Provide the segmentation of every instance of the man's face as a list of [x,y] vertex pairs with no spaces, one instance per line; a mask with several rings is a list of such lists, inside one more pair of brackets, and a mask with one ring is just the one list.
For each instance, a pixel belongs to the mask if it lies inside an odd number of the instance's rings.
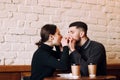
[[71,37],[77,41],[81,40],[80,39],[80,29],[77,29],[77,28],[73,26],[74,27],[70,27],[68,30],[68,34],[70,38]]

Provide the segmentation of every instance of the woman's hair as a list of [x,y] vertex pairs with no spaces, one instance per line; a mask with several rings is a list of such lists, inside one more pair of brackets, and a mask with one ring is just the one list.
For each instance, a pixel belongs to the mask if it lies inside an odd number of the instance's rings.
[[40,35],[41,39],[41,40],[35,44],[39,47],[41,44],[41,43],[45,42],[49,39],[49,35],[52,34],[53,36],[56,32],[57,26],[53,24],[48,24],[44,25],[41,29]]

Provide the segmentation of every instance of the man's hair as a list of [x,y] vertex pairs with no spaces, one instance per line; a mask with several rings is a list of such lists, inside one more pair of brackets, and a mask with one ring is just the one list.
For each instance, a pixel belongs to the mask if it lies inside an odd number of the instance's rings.
[[85,32],[85,36],[87,33],[87,29],[88,31],[87,24],[86,23],[79,21],[78,21],[71,23],[69,26],[69,28],[72,27],[80,28]]

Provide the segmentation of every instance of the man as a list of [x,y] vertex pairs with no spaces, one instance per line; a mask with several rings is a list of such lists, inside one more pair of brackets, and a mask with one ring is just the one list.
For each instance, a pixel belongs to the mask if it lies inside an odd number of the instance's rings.
[[81,74],[82,76],[86,76],[90,75],[88,73],[88,64],[93,63],[91,64],[96,64],[97,66],[97,70],[96,74],[97,76],[100,75],[106,75],[106,52],[104,47],[101,43],[94,41],[90,40],[87,36],[87,32],[88,28],[87,29],[87,24],[83,22],[77,21],[78,22],[74,22],[69,25],[69,31],[68,29],[69,39],[69,47],[71,51],[70,57],[71,61],[71,63],[81,64],[80,65],[81,70]]

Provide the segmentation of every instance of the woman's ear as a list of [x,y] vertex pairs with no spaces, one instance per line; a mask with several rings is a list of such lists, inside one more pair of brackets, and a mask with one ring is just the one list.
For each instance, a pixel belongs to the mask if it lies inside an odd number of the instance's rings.
[[54,36],[53,35],[49,35],[49,39],[51,42],[54,38]]

